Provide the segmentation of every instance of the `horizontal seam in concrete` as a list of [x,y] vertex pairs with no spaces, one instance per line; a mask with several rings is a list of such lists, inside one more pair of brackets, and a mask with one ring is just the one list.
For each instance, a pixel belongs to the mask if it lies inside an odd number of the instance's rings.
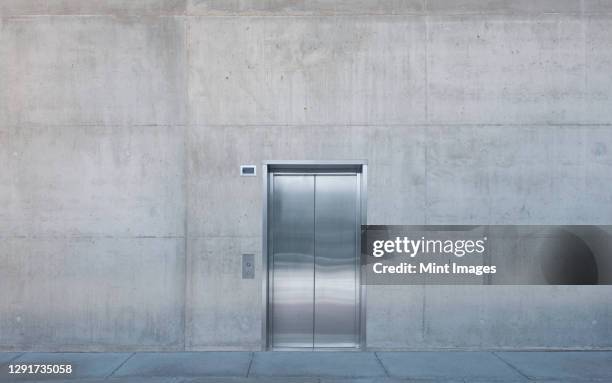
[[[273,128],[281,127],[294,128],[315,128],[338,127],[438,127],[442,126],[475,127],[598,127],[607,128],[612,127],[612,122],[598,123],[572,122],[552,123],[543,123],[539,122],[533,123],[511,123],[495,122],[489,123],[483,122],[465,123],[435,122],[412,123],[399,123],[395,122],[391,123],[380,122],[374,123],[330,123],[326,124],[314,123],[310,124],[306,123],[269,123],[247,124],[242,123],[210,124],[205,123],[197,124],[190,124],[188,128],[264,128],[268,127]],[[0,131],[6,131],[11,129],[24,128],[40,129],[49,128],[82,128],[87,127],[103,129],[110,128],[145,128],[143,127],[177,128],[186,127],[186,125],[176,124],[167,125],[163,124],[156,125],[142,124],[109,125],[105,124],[59,124],[55,125],[31,123],[7,124],[0,128]]]
[[162,14],[135,13],[121,14],[117,12],[82,14],[64,14],[60,13],[36,14],[7,14],[0,17],[3,19],[19,19],[53,17],[110,17],[119,19],[142,18],[339,18],[362,17],[402,17],[413,16],[426,17],[430,16],[451,17],[476,16],[509,17],[523,17],[556,16],[584,17],[595,16],[612,16],[612,12],[585,11],[565,12],[481,12],[477,11],[457,12],[421,12],[417,11],[411,12],[384,13],[370,12],[340,13],[309,13],[306,11],[302,13],[243,13],[207,14],[190,13]]
[[509,362],[504,359],[499,355],[495,352],[491,352],[492,356],[493,355],[501,361],[519,374],[523,377],[529,380],[532,379],[532,378],[525,374],[521,371],[515,366]]
[[390,123],[362,124],[358,123],[352,124],[344,124],[340,123],[336,124],[210,124],[192,125],[192,127],[209,127],[213,128],[242,127],[289,127],[304,128],[315,127],[365,127],[363,128],[372,127],[417,126],[421,127],[434,126],[500,126],[504,127],[508,126],[527,127],[553,127],[557,126],[566,127],[578,127],[582,126],[589,127],[610,127],[612,124],[608,123],[565,123],[552,123],[548,124],[536,123],[532,124],[528,123],[516,124],[518,123],[448,123],[442,122],[438,123],[432,122],[426,123]]
[[[571,351],[578,352],[587,352],[612,351],[612,346],[598,347],[589,346],[587,347],[568,347],[564,348],[556,347],[510,347],[506,348],[492,347],[438,347],[373,347],[369,346],[367,350],[375,352],[445,352],[449,351],[468,352],[513,352],[517,351],[526,352],[567,352]],[[512,285],[516,287],[521,285]],[[479,285],[485,287],[487,285]]]
[[437,13],[420,13],[416,12],[412,13],[374,13],[332,14],[237,14],[215,15],[200,15],[196,14],[184,15],[185,18],[283,18],[337,18],[366,17],[383,17],[390,18],[413,17],[457,17],[457,18],[474,16],[481,17],[506,17],[516,19],[534,20],[540,17],[569,17],[578,19],[596,16],[605,17],[612,17],[612,13],[604,12],[597,12],[596,11],[583,13],[577,12],[550,12],[528,13],[506,13],[502,12],[496,13],[471,12],[445,13],[441,12]]
[[119,235],[115,236],[111,235],[37,235],[33,236],[27,235],[0,235],[0,239],[183,239],[187,236],[123,236]]
[[192,128],[283,128],[329,128],[352,127],[410,127],[506,127],[532,127],[536,128],[540,127],[544,128],[549,127],[595,127],[608,128],[612,126],[612,123],[552,123],[548,124],[536,123],[447,123],[440,123],[430,122],[428,123],[387,123],[364,124],[360,123],[350,124],[341,123],[335,124],[208,124],[192,125]]
[[7,20],[17,20],[21,19],[23,20],[41,18],[76,18],[80,17],[85,18],[112,18],[120,20],[139,19],[171,18],[183,18],[187,16],[183,14],[145,14],[147,13],[139,14],[122,14],[118,13],[81,14],[9,14],[0,16],[0,19]]
[[137,353],[133,352],[118,366],[108,375],[105,378],[107,379],[115,374],[120,368],[124,366],[127,361],[131,359],[131,358]]
[[4,129],[28,127],[41,129],[44,128],[87,128],[85,127],[94,128],[144,128],[148,127],[152,128],[156,127],[169,128],[183,128],[188,125],[182,124],[118,124],[92,123],[68,124],[45,124],[25,121],[27,122],[24,122],[8,124],[3,125]]

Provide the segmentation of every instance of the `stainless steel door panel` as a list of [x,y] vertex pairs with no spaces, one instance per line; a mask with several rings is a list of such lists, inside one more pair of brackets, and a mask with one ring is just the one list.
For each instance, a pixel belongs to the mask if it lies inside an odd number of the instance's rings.
[[315,250],[314,335],[314,347],[358,347],[358,341],[357,252],[357,175],[317,175],[315,181]]
[[312,347],[313,343],[314,239],[314,175],[274,175],[272,182],[272,222],[271,226],[272,252],[272,260],[271,280],[272,284],[271,305],[272,332],[271,343],[273,347]]

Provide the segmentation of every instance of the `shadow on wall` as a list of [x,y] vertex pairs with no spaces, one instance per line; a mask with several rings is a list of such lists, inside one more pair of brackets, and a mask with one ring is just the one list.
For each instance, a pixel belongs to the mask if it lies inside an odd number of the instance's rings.
[[612,283],[612,275],[609,258],[612,256],[610,246],[610,235],[600,228],[592,226],[585,227],[557,228],[551,230],[550,236],[543,240],[540,250],[541,260],[541,271],[548,284],[555,285],[587,285],[608,284]]

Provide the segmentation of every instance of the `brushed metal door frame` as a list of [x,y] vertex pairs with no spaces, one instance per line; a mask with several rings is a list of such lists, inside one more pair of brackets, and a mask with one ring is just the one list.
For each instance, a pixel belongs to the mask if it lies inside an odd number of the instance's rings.
[[[261,350],[269,350],[271,345],[270,339],[271,331],[270,304],[272,300],[269,269],[269,246],[272,240],[271,233],[269,234],[269,222],[268,217],[270,210],[269,198],[271,187],[271,174],[276,172],[305,173],[316,175],[318,173],[347,173],[358,174],[357,202],[360,219],[356,219],[356,247],[357,251],[356,276],[356,291],[358,296],[357,309],[359,332],[359,347],[352,350],[361,351],[366,350],[366,317],[365,313],[366,301],[366,286],[361,284],[361,264],[360,260],[361,254],[361,226],[367,224],[367,160],[355,160],[353,161],[265,161],[262,165],[263,202],[262,207],[262,320]],[[295,351],[309,351],[318,348],[296,348]],[[334,350],[330,348],[320,348],[327,351]],[[340,350],[346,351],[352,349],[342,348]]]

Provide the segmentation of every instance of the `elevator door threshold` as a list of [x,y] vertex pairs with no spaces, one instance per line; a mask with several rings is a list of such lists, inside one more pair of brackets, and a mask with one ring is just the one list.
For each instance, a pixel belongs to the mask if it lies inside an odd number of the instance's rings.
[[360,347],[345,347],[347,348],[339,347],[321,347],[317,348],[297,347],[272,347],[266,351],[277,352],[282,352],[286,351],[295,352],[323,352],[327,351],[332,352],[359,352],[364,350]]

